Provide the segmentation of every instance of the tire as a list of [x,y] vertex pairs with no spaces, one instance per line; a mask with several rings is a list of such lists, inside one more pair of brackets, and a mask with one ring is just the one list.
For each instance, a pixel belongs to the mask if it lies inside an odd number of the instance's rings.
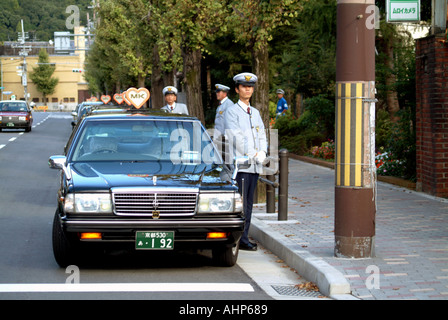
[[77,239],[72,238],[64,231],[60,222],[58,210],[57,210],[54,217],[53,224],[52,240],[54,257],[56,261],[60,267],[65,268],[70,265],[77,264],[78,251],[79,253]]
[[225,246],[217,248],[212,249],[212,255],[213,259],[217,265],[224,267],[231,267],[235,265],[237,261],[239,250],[239,241],[235,244],[230,246]]

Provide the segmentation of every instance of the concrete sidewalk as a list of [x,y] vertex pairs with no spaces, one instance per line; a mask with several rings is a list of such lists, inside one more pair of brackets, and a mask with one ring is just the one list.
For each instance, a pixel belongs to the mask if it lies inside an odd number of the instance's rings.
[[448,299],[448,199],[437,198],[382,182],[377,183],[376,237],[375,257],[367,259],[347,259],[334,257],[334,170],[294,159],[289,159],[289,190],[288,221],[277,221],[277,213],[266,213],[265,205],[254,205],[254,214],[250,231],[251,236],[279,257],[306,279],[315,283],[324,295],[338,299],[409,299],[426,300],[433,299],[444,300]]

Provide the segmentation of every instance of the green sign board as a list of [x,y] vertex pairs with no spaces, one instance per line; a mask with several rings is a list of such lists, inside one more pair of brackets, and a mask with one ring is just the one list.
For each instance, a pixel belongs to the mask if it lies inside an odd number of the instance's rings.
[[420,0],[387,0],[386,12],[387,14],[387,22],[420,22]]

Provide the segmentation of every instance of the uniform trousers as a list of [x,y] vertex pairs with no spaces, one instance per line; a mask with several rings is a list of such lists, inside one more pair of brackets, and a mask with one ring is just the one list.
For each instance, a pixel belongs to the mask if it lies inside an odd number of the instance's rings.
[[259,175],[258,173],[239,172],[237,175],[236,180],[238,184],[239,193],[243,196],[243,202],[245,218],[245,225],[243,234],[240,242],[244,244],[249,244],[249,240],[248,235],[251,221],[253,204],[254,195],[256,188]]

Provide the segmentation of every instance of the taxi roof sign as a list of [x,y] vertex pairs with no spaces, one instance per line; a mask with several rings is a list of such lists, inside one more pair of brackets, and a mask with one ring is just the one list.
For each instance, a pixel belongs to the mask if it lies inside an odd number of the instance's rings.
[[387,0],[386,7],[387,22],[413,22],[415,23],[420,21],[420,11],[421,5],[420,0]]

